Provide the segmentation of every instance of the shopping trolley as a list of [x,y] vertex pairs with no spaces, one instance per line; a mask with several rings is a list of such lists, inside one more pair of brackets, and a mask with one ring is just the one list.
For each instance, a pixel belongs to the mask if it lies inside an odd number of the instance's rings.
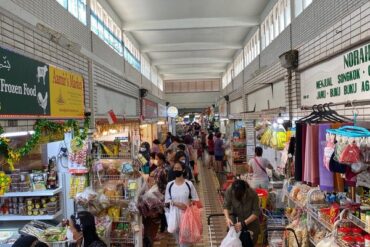
[[281,212],[271,212],[265,209],[262,209],[262,213],[263,215],[266,219],[266,228],[265,232],[264,237],[269,245],[270,246],[275,247],[279,247],[283,246],[284,236],[285,229],[289,222],[288,221],[287,217]]
[[[296,241],[297,245],[297,247],[301,247],[301,245],[298,240],[297,236],[295,232],[292,228],[280,227],[268,227],[265,231],[264,235],[267,236],[268,236],[270,232],[275,233],[281,233],[282,237],[284,233],[288,231],[292,232]],[[265,246],[274,247],[279,247],[284,246],[283,243],[283,238],[281,239],[282,241],[278,241],[274,239],[272,239],[269,241],[267,237],[268,242],[265,242]]]

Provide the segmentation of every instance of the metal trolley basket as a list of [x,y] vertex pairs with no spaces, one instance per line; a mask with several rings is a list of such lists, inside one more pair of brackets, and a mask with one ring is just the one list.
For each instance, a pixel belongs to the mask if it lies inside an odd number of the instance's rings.
[[271,246],[275,247],[279,247],[283,246],[284,235],[284,231],[285,227],[289,224],[287,217],[282,213],[278,212],[271,212],[265,209],[262,209],[262,214],[265,216],[266,220],[266,231],[265,238],[267,239],[267,243]]

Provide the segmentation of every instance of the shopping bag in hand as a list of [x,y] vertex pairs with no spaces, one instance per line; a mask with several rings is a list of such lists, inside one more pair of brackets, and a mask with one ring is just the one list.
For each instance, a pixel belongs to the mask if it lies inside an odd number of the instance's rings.
[[239,233],[236,232],[234,227],[230,227],[230,228],[227,235],[223,240],[221,243],[220,247],[242,247],[242,243],[240,239],[239,240],[240,235],[240,231]]
[[178,209],[174,206],[169,207],[171,208],[165,208],[165,215],[167,222],[168,226],[167,227],[167,231],[170,233],[174,233],[178,231],[179,227],[180,219],[179,214],[177,211]]
[[180,225],[179,238],[179,242],[182,244],[189,244],[196,243],[200,241],[202,237],[202,226],[200,214],[200,209],[196,206],[193,205],[188,207],[187,208],[182,216]]

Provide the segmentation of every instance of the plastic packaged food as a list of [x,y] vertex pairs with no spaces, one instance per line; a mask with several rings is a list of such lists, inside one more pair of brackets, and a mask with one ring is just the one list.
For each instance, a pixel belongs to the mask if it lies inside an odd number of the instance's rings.
[[345,244],[349,246],[353,245],[355,243],[355,239],[351,236],[347,235],[348,236],[343,236],[342,239]]

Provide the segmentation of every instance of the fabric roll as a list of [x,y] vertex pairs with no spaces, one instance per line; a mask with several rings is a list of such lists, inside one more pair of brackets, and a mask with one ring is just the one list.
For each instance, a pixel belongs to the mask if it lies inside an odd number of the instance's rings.
[[312,125],[307,125],[306,130],[305,150],[304,173],[304,177],[303,181],[307,183],[311,186],[317,186],[319,183],[319,176],[318,153],[318,125],[314,124]]
[[326,145],[326,129],[330,129],[331,125],[329,124],[320,124],[319,127],[319,140],[318,151],[319,157],[318,155],[319,167],[319,181],[320,189],[329,192],[333,192],[334,190],[334,186],[333,173],[331,172],[325,167],[324,162],[324,149]]
[[311,125],[307,125],[306,128],[305,146],[304,150],[305,150],[304,160],[303,181],[307,183],[311,182],[310,181],[311,175],[311,166],[313,161],[312,158],[313,158],[311,154],[313,153],[311,142],[312,144],[312,138],[313,126]]
[[302,154],[303,146],[302,148],[303,142],[303,137],[302,126],[305,124],[301,123],[296,123],[296,132],[295,158],[294,171],[294,175],[295,181],[302,181]]
[[319,142],[319,125],[316,124],[311,126],[312,129],[311,134],[311,143],[309,144],[311,147],[311,154],[310,152],[311,161],[309,169],[310,169],[310,174],[309,183],[313,186],[318,186],[319,184],[319,148],[318,150]]
[[302,165],[301,172],[302,170],[301,178],[303,179],[299,181],[304,181],[304,178],[305,164],[306,166],[305,161],[305,155],[307,151],[306,148],[306,140],[307,134],[306,132],[307,128],[307,124],[304,124],[302,127],[302,159],[301,163],[302,161]]

